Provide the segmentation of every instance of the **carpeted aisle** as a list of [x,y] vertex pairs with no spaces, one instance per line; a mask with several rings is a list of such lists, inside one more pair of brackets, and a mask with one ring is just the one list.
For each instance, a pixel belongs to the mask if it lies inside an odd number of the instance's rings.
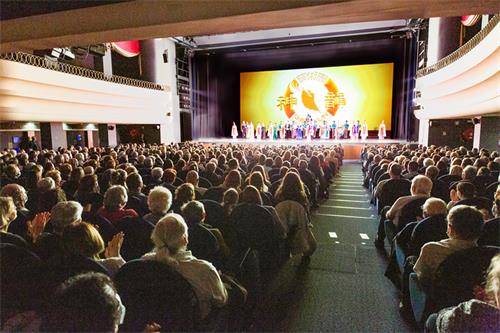
[[370,206],[367,192],[362,186],[361,164],[357,162],[345,162],[340,175],[330,187],[330,199],[322,204],[313,214],[314,233],[318,241],[318,248],[307,268],[292,262],[285,266],[266,294],[259,307],[252,330],[259,331],[315,331],[370,332],[408,332],[412,328],[404,322],[398,311],[398,300],[396,290],[391,283],[384,275],[387,259],[376,250],[373,243],[377,228],[376,211]]

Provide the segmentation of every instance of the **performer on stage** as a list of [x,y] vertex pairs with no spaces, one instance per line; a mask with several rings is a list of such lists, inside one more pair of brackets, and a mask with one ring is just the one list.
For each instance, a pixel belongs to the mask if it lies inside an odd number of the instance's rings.
[[331,125],[331,135],[332,139],[333,139],[337,140],[338,138],[338,132],[337,125],[335,120],[333,120],[333,123]]
[[269,140],[273,140],[274,138],[274,126],[272,122],[269,122],[267,129],[267,135]]
[[241,124],[241,128],[242,138],[245,139],[247,138],[247,125],[245,121],[244,120]]
[[313,137],[314,139],[315,134],[316,130],[315,132],[315,127],[313,123],[311,121],[308,126],[307,140],[310,141]]
[[383,140],[385,138],[386,134],[386,129],[385,124],[383,119],[381,123],[379,126],[378,136],[379,140]]
[[296,121],[292,121],[291,130],[292,134],[291,132],[291,137],[292,139],[296,139],[297,133],[297,126],[295,122]]
[[284,124],[283,126],[280,122],[281,129],[280,127],[280,139],[282,139],[282,140],[286,138],[286,129]]
[[254,127],[253,122],[249,122],[248,125],[248,139],[253,140],[255,139],[254,131]]
[[273,136],[274,140],[277,140],[279,137],[279,127],[278,127],[279,125],[278,124],[274,124],[273,129]]
[[296,139],[298,140],[302,140],[303,138],[303,125],[299,124],[297,127],[296,132]]
[[325,120],[323,124],[324,131],[323,136],[322,138],[327,139],[329,139],[330,135],[330,131],[327,123],[326,120]]
[[362,140],[366,140],[368,136],[368,127],[366,121],[367,120],[365,120],[361,128],[361,138]]
[[235,139],[238,137],[238,132],[237,127],[234,121],[233,123],[231,133],[232,138]]
[[358,140],[359,138],[360,128],[360,124],[358,119],[355,124],[353,126],[353,136],[354,140]]
[[262,129],[259,121],[257,124],[256,130],[256,134],[257,140],[261,140],[261,136],[262,132],[261,134]]
[[264,139],[262,140],[266,139],[266,128],[264,122],[261,125],[261,139]]
[[349,126],[350,128],[349,122],[350,121],[346,120],[343,127],[344,127],[343,136],[344,139],[348,139],[349,137]]

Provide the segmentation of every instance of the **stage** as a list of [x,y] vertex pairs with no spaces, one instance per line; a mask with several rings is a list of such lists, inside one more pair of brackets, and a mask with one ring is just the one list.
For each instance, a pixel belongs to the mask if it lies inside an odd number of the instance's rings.
[[224,138],[201,138],[193,141],[205,144],[241,144],[264,145],[321,145],[325,146],[334,145],[341,145],[344,149],[344,159],[359,159],[362,148],[366,145],[379,145],[402,144],[417,144],[414,142],[409,142],[404,140],[388,139],[379,140],[379,139],[356,140],[346,139],[334,140],[322,139],[304,140],[288,139],[268,140],[270,139],[262,140],[253,140],[237,138],[238,139]]

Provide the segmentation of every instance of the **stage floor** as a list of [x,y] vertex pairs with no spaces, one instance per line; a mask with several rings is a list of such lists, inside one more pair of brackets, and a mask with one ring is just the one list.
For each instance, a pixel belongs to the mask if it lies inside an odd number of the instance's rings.
[[332,145],[341,145],[344,149],[344,159],[359,159],[362,148],[366,145],[378,145],[401,144],[412,143],[404,140],[385,139],[383,140],[376,139],[358,140],[343,139],[345,140],[329,140],[325,139],[303,140],[288,139],[270,140],[252,140],[237,138],[238,139],[224,138],[201,138],[193,141],[206,144],[242,144],[265,145],[321,145],[325,146]]

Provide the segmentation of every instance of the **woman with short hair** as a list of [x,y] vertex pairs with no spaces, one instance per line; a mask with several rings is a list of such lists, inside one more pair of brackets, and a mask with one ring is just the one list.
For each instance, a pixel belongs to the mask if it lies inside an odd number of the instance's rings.
[[132,209],[123,209],[126,205],[128,200],[128,196],[125,187],[118,185],[114,185],[109,188],[106,192],[104,196],[104,207],[101,207],[97,212],[98,215],[109,220],[113,224],[126,217],[139,217],[136,211]]

